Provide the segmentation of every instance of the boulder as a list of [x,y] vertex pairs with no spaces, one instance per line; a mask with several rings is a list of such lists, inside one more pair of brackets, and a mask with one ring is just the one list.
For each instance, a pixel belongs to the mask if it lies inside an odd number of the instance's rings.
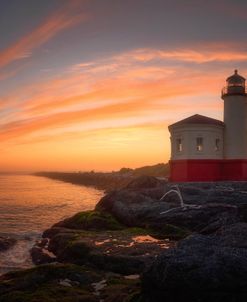
[[129,226],[134,226],[143,227],[148,226],[157,229],[162,229],[163,226],[168,224],[183,228],[189,231],[205,232],[206,235],[214,232],[224,225],[240,221],[239,208],[235,205],[219,203],[208,203],[195,205],[191,204],[181,207],[177,194],[169,194],[164,200],[160,201],[153,199],[138,192],[127,190],[120,190],[108,194],[100,200],[96,207],[97,210],[103,210],[110,213],[119,221],[123,224]]
[[121,276],[114,274],[104,273],[90,267],[80,266],[69,264],[51,264],[38,266],[30,269],[9,273],[0,277],[0,302],[52,302],[56,301],[65,302],[88,302],[111,301],[126,302],[131,300],[127,299],[140,291],[140,280],[128,280]]
[[177,226],[182,227],[191,231],[198,232],[213,233],[223,226],[226,225],[238,222],[239,221],[238,208],[235,206],[224,204],[208,203],[210,204],[198,205],[199,206],[192,205],[186,206],[182,208],[176,208],[172,210],[161,213],[153,223],[161,226],[164,224],[171,224]]
[[158,219],[161,212],[169,210],[177,206],[177,204],[162,202],[153,199],[139,192],[135,192],[130,190],[121,190],[112,192],[103,197],[96,206],[96,210],[102,211],[106,211],[110,213],[119,221],[126,226],[138,226],[142,227]]
[[[72,232],[65,232],[65,228],[56,228],[56,233],[49,232],[49,241],[47,254],[52,253],[56,256],[56,261],[63,263],[73,263],[78,265],[89,264],[94,266],[102,270],[123,274],[134,274],[142,272],[145,266],[154,260],[157,255],[174,244],[174,242],[167,239],[158,239],[150,236],[149,230],[138,228],[127,228],[120,230],[97,231],[75,230]],[[44,263],[41,261],[45,260],[44,249],[37,247],[31,252],[36,264]],[[167,226],[167,232],[169,231],[174,238],[182,232],[171,226]],[[52,260],[48,258],[49,263]]]
[[201,183],[182,183],[178,184],[180,190],[183,197],[185,203],[194,204],[219,203],[229,204],[234,205],[242,205],[246,204],[247,198],[247,186],[246,182],[218,182],[220,183],[214,182],[205,182]]
[[243,248],[247,248],[247,223],[239,222],[239,223],[228,225],[226,225],[219,229],[216,233],[219,237],[219,241],[221,245],[225,246]]
[[184,301],[187,299],[190,301],[211,301],[215,302],[222,301],[243,301],[247,299],[247,251],[246,247],[247,228],[246,224],[236,224],[222,229],[219,234],[209,236],[196,234],[190,236],[178,243],[177,247],[169,250],[161,254],[145,272],[143,275],[142,283],[143,293],[147,301]]
[[51,263],[56,261],[56,257],[50,253],[47,252],[47,250],[37,246],[34,246],[30,251],[31,257],[34,264],[39,265],[44,264]]
[[16,244],[17,240],[13,238],[8,237],[4,237],[0,236],[0,251],[5,251],[12,247]]
[[164,186],[167,182],[163,180],[161,180],[155,177],[149,176],[141,176],[132,180],[126,187],[126,189],[129,189],[137,191],[144,189],[152,189],[161,187],[162,185]]
[[80,212],[71,217],[64,220],[54,225],[55,228],[62,228],[89,230],[118,230],[123,229],[123,227],[110,213],[99,211],[83,211],[85,212]]

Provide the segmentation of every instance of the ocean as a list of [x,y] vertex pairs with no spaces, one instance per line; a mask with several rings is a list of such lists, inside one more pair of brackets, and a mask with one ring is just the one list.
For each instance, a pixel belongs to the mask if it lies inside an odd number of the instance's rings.
[[0,274],[13,270],[31,267],[32,263],[30,258],[29,251],[37,239],[41,237],[43,231],[51,226],[55,223],[80,211],[93,209],[95,205],[104,194],[103,192],[93,188],[75,185],[63,182],[35,176],[25,175],[0,175],[0,236],[11,237],[17,239],[17,244],[12,248],[5,252],[0,252]]

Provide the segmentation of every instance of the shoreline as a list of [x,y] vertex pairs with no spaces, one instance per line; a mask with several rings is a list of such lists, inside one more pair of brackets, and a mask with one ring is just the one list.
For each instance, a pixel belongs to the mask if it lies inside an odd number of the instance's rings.
[[[30,250],[37,240],[41,238],[43,232],[57,222],[82,210],[86,210],[93,209],[102,196],[104,192],[93,188],[76,186],[66,183],[44,178],[40,178],[28,175],[16,175],[12,176],[6,175],[2,178],[0,192],[1,211],[0,216],[2,241],[0,237],[0,251],[4,249],[0,263],[0,267],[1,275],[10,271],[22,269],[27,267],[27,263],[31,262]],[[8,247],[13,246],[7,243],[13,240],[17,243],[12,249]]]
[[82,185],[87,187],[93,187],[99,190],[107,191],[119,189],[126,187],[134,178],[134,176],[130,176],[120,175],[116,173],[86,172],[82,173],[56,172],[38,172],[31,175],[35,176],[44,177],[69,183],[77,185]]
[[31,175],[45,177],[70,183],[78,185],[90,186],[98,189],[108,191],[115,190],[119,190],[126,187],[128,184],[139,177],[145,177],[145,176],[166,178],[169,172],[169,165],[161,163],[151,166],[146,166],[134,169],[123,168],[118,171],[108,172],[93,172],[95,171],[88,172],[57,172],[53,171],[47,172],[36,172]]
[[[216,302],[223,301],[223,297],[232,297],[228,301],[242,301],[243,294],[247,299],[246,283],[241,276],[247,273],[247,245],[246,240],[247,228],[246,183],[228,183],[225,187],[214,184],[181,184],[180,189],[186,204],[182,205],[177,195],[171,194],[161,201],[160,198],[171,189],[171,184],[159,179],[147,176],[133,179],[125,188],[108,193],[98,202],[94,210],[80,212],[69,218],[58,222],[49,229],[44,231],[42,238],[31,250],[32,258],[36,266],[29,270],[9,273],[0,277],[0,298],[3,296],[7,302],[15,301],[19,297],[18,302],[41,302],[45,295],[47,302],[53,302],[54,292],[60,301],[73,302],[79,300],[85,302],[113,301],[124,302],[159,302],[166,301],[181,302],[183,297],[190,297],[190,301]],[[4,282],[12,284],[5,292],[1,291]],[[174,293],[174,285],[181,290]],[[228,264],[223,261],[225,256]],[[189,284],[188,289],[184,284]]]

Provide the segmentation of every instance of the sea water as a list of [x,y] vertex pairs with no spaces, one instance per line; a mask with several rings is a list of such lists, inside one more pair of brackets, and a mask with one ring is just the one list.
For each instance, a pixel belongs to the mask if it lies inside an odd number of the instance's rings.
[[32,264],[29,251],[37,239],[41,237],[42,232],[57,222],[78,212],[93,209],[95,205],[103,195],[103,192],[96,189],[72,184],[41,177],[26,175],[0,175],[0,236],[18,239],[16,245],[12,248],[5,252],[0,252],[0,274],[13,270],[31,267]]

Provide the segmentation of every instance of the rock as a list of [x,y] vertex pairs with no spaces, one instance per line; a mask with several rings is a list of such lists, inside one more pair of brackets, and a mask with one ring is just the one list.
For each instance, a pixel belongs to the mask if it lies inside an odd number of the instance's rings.
[[[136,228],[126,228],[122,230],[108,231],[90,231],[76,230],[72,233],[68,232],[64,232],[64,228],[60,229],[61,233],[57,232],[59,228],[56,228],[56,232],[50,238],[48,249],[51,252],[56,256],[56,261],[66,263],[73,263],[78,265],[89,264],[106,271],[111,271],[123,274],[133,274],[140,273],[148,263],[152,262],[153,260],[160,252],[174,244],[173,242],[166,239],[156,239],[149,235],[149,231],[144,229]],[[174,229],[170,226],[170,233]]]
[[42,235],[43,239],[46,240],[49,238],[50,238],[56,235],[57,234],[61,233],[74,234],[75,232],[75,230],[67,228],[53,226],[53,227],[50,228],[44,231]]
[[155,177],[147,176],[141,176],[132,180],[126,187],[126,189],[136,190],[145,189],[150,189],[157,188],[161,186],[166,184],[166,182]]
[[16,239],[8,237],[4,237],[0,236],[0,251],[5,251],[9,249],[15,245],[17,241]]
[[123,227],[113,216],[106,212],[98,211],[84,211],[86,212],[81,212],[76,214],[70,218],[64,220],[54,225],[54,227],[61,227],[73,229],[94,230],[118,230],[123,229]]
[[207,183],[209,182],[201,183],[182,183],[178,184],[179,188],[181,192],[185,203],[194,204],[219,203],[229,204],[234,205],[240,206],[242,204],[246,204],[247,198],[247,186],[246,182],[218,182],[220,183],[215,182]]
[[142,283],[143,292],[146,297],[146,301],[185,301],[187,298],[190,301],[243,301],[247,299],[247,281],[246,277],[247,271],[247,253],[246,244],[246,240],[243,234],[247,235],[247,224],[236,224],[221,230],[220,234],[208,236],[202,235],[194,235],[190,236],[178,243],[177,247],[166,251],[159,256],[147,270],[143,276]]
[[[182,208],[177,208],[166,212],[161,214],[153,223],[161,226],[164,224],[170,224],[187,229],[187,230],[199,232],[206,232],[207,227],[211,226],[211,232],[208,228],[208,233],[214,232],[221,227],[227,224],[239,222],[238,207],[225,204],[221,204],[211,203],[213,204],[208,204],[196,206],[190,206]],[[212,226],[214,223],[214,227]]]
[[217,231],[216,235],[219,236],[219,241],[222,246],[236,247],[239,248],[247,248],[247,223],[243,223],[242,222],[238,223],[229,225],[226,225]]
[[142,227],[147,225],[153,221],[155,221],[162,211],[166,211],[175,207],[177,207],[172,204],[163,202],[159,202],[153,199],[138,192],[127,190],[122,190],[118,191],[115,191],[108,194],[100,200],[95,209],[101,211],[106,211],[110,213],[119,221],[126,226],[135,226]]
[[[59,262],[72,263],[80,265],[85,264],[87,261],[90,253],[92,249],[91,247],[85,239],[83,240],[78,239],[70,242],[63,246],[63,248],[59,250],[57,250],[57,259]],[[56,239],[57,235],[54,239]],[[50,241],[53,242],[53,240]]]
[[49,239],[47,238],[42,238],[42,239],[37,242],[36,241],[36,246],[43,248],[47,247],[49,242]]
[[[83,266],[79,266],[68,264],[52,264],[48,265],[42,265],[31,269],[14,272],[9,273],[0,277],[0,302],[52,302],[56,301],[67,302],[89,302],[109,301],[127,302],[131,300],[127,299],[140,291],[140,282],[137,280],[127,280],[123,277],[118,275],[109,275],[91,268]],[[104,286],[95,286],[98,284],[104,284]]]
[[240,220],[239,210],[236,205],[217,203],[207,203],[199,205],[189,205],[184,207],[180,207],[180,201],[171,194],[169,201],[158,201],[137,192],[126,190],[111,192],[111,193],[102,198],[95,208],[98,210],[102,210],[110,212],[115,218],[123,224],[128,226],[149,227],[161,230],[164,225],[172,225],[190,231],[204,232],[209,234],[216,231],[222,226],[230,223],[234,223]]
[[51,263],[56,261],[56,257],[50,253],[46,252],[48,251],[40,247],[36,246],[34,246],[30,251],[31,257],[34,264],[39,265],[44,264]]

